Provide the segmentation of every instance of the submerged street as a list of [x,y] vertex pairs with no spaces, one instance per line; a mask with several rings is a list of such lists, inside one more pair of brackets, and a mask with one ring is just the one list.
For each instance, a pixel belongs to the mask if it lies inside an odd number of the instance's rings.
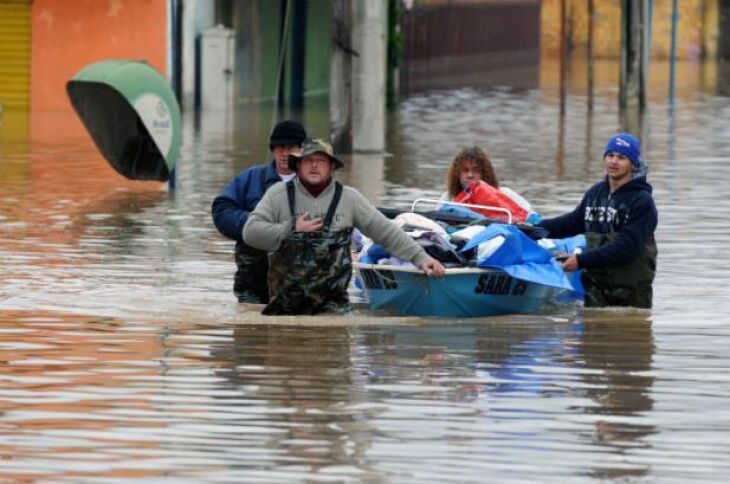
[[[23,121],[4,113],[0,156],[0,479],[63,481],[145,478],[199,481],[480,481],[582,481],[586,480],[723,481],[728,469],[730,326],[727,180],[730,176],[730,100],[717,85],[701,84],[696,64],[681,65],[676,102],[670,105],[658,78],[643,123],[642,144],[659,213],[659,258],[653,310],[558,308],[545,314],[457,320],[396,317],[361,309],[345,316],[263,317],[258,306],[238,305],[232,296],[233,243],[217,233],[210,218],[210,203],[223,185],[242,168],[265,160],[272,106],[185,115],[176,190],[154,182],[131,182],[112,171],[76,120],[51,112],[22,129]],[[338,179],[356,187],[377,206],[406,208],[414,198],[436,198],[443,192],[446,171],[457,150],[477,143],[490,153],[501,182],[522,194],[542,215],[553,216],[573,208],[585,190],[603,176],[603,143],[618,127],[616,89],[598,82],[591,110],[586,93],[575,87],[567,99],[565,118],[560,117],[556,87],[435,90],[405,98],[388,118],[387,155],[348,155]],[[326,136],[328,114],[313,103],[302,117],[311,134]]]

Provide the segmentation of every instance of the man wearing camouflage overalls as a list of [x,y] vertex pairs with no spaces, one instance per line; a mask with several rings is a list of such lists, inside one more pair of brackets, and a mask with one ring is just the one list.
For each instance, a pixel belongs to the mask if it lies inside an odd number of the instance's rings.
[[442,277],[445,269],[439,262],[427,255],[420,245],[378,211],[354,188],[342,185],[333,179],[333,172],[344,165],[332,152],[330,144],[323,141],[309,139],[303,143],[301,155],[289,155],[290,168],[298,173],[295,179],[272,187],[265,195],[250,216],[243,230],[243,238],[246,244],[270,252],[269,284],[270,302],[264,309],[263,314],[314,314],[326,311],[343,312],[350,309],[347,288],[352,273],[351,246],[353,228],[357,228],[399,258],[409,261],[431,276]]

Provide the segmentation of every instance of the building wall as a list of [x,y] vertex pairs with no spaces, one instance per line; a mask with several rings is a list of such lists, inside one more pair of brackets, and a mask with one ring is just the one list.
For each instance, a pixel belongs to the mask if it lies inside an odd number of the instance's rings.
[[537,85],[540,50],[540,3],[536,1],[468,1],[448,2],[431,0],[418,2],[406,11],[403,25],[404,45],[404,57],[401,71],[401,88],[404,93],[415,92],[426,89],[465,86],[488,86],[504,84],[520,87],[533,87]]
[[198,68],[196,57],[199,53],[200,36],[208,29],[215,25],[215,6],[213,0],[185,0],[183,11],[183,39],[182,54],[183,58],[182,75],[182,102],[184,109],[190,109],[194,107],[195,103],[196,86],[198,81],[196,69]]
[[[253,0],[249,2],[234,3],[233,26],[236,32],[236,56],[237,102],[242,104],[274,100],[276,96],[280,46],[282,38],[282,21],[284,14],[282,2],[269,0]],[[304,85],[305,97],[324,94],[328,91],[329,79],[329,62],[330,26],[332,17],[330,0],[306,0],[306,41],[304,60]],[[283,77],[284,93],[287,97],[291,88],[292,44],[292,26],[293,20],[290,16],[288,28],[286,57],[283,62]]]
[[305,59],[306,66],[305,77],[305,94],[314,96],[328,92],[329,80],[331,33],[332,9],[329,0],[309,0],[307,16],[307,39]]
[[[677,25],[677,57],[681,59],[695,59],[701,57],[704,53],[711,57],[717,50],[718,28],[718,0],[683,0],[678,3],[679,21]],[[595,9],[593,39],[594,45],[594,55],[598,58],[619,58],[621,42],[621,0],[593,0]],[[651,56],[656,59],[668,59],[671,50],[672,0],[653,0]],[[553,57],[558,56],[560,47],[561,0],[543,0],[541,18],[541,50],[543,56]],[[567,36],[570,40],[569,44],[574,51],[583,52],[587,47],[589,18],[588,17],[588,3],[584,0],[564,0],[568,10]]]
[[167,8],[169,3],[165,0],[33,0],[32,8],[31,110],[72,110],[65,91],[65,84],[84,66],[95,61],[113,58],[143,59],[164,74],[167,72],[168,31]]

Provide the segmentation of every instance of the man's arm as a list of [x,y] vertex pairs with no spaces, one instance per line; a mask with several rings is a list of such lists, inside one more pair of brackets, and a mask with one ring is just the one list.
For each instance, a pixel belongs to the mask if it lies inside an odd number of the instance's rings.
[[549,237],[556,238],[562,238],[574,236],[585,232],[585,220],[584,222],[585,213],[586,197],[584,196],[580,203],[572,211],[557,217],[544,219],[537,224],[537,226],[544,228],[548,231]]
[[214,224],[221,234],[229,238],[240,242],[242,230],[251,212],[246,207],[245,195],[250,188],[251,174],[251,170],[246,170],[231,181],[220,193],[214,200],[212,206],[212,215]]
[[362,195],[355,191],[357,195],[355,214],[355,224],[364,234],[372,239],[398,258],[410,261],[424,272],[428,277],[443,277],[445,273],[445,268],[440,262],[428,255],[422,247],[418,244],[399,227],[388,219],[365,199]]
[[577,255],[577,265],[582,268],[597,268],[626,263],[639,254],[655,231],[658,221],[658,215],[652,196],[647,194],[630,206],[628,215],[625,223],[614,239],[602,246]]
[[286,203],[286,196],[285,184],[278,184],[268,190],[249,217],[242,231],[242,238],[247,245],[269,252],[275,251],[286,237],[293,232],[291,217],[279,217],[279,203]]
[[412,262],[416,266],[420,267],[431,258],[419,245],[399,227],[388,219],[365,199],[358,191],[348,187],[353,197],[354,215],[354,225],[368,237],[372,239],[398,258]]

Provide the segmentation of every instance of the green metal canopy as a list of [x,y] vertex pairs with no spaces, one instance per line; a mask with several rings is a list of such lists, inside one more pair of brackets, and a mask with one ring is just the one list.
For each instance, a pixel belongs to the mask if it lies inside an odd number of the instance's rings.
[[173,92],[165,78],[157,71],[145,62],[126,60],[106,60],[86,65],[66,84],[67,92],[73,106],[101,153],[118,172],[129,179],[167,181],[178,159],[181,139],[180,109]]

